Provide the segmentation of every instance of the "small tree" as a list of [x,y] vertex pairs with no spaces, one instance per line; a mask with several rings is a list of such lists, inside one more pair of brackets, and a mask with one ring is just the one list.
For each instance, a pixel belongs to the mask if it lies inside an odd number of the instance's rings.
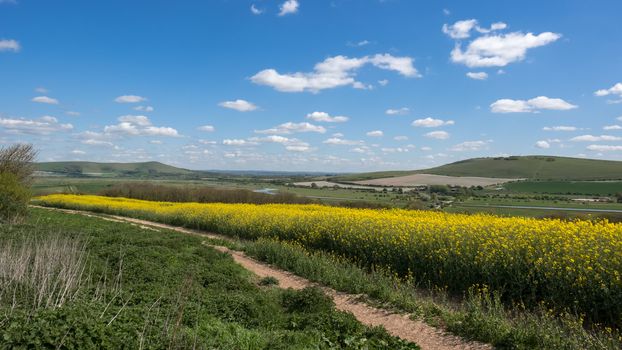
[[7,147],[0,147],[0,220],[11,222],[17,222],[25,217],[29,200],[31,196],[30,187],[34,170],[33,162],[37,153],[31,144],[19,144]]
[[622,192],[618,192],[616,195],[617,201],[618,203],[622,203]]

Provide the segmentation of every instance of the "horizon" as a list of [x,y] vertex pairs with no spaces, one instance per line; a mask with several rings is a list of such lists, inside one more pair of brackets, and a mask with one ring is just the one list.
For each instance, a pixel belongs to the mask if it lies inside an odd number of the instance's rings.
[[75,2],[0,1],[0,72],[6,83],[0,95],[0,144],[28,142],[40,150],[39,162],[78,161],[127,163],[152,161],[192,170],[339,173],[424,169],[472,158],[535,154],[621,161],[622,157],[622,76],[621,46],[622,26],[615,13],[622,13],[622,2],[609,0],[587,3],[578,0],[505,4],[491,1],[472,3],[449,1],[439,4],[391,0],[346,1],[272,0],[164,3],[146,1],[93,3]]

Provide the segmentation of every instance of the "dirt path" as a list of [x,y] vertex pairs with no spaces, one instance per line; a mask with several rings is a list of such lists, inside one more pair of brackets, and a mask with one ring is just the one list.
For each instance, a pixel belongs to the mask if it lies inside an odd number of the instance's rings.
[[[222,252],[230,254],[237,263],[260,277],[275,277],[279,282],[279,287],[286,288],[300,289],[311,286],[318,286],[328,295],[333,298],[337,309],[352,313],[361,323],[371,326],[383,326],[392,335],[417,344],[424,350],[458,350],[493,349],[490,345],[477,342],[467,341],[459,337],[452,335],[430,326],[421,321],[409,319],[408,315],[403,315],[370,306],[357,300],[360,296],[336,291],[290,273],[255,260],[238,251],[234,251],[222,246],[215,246],[205,242],[203,243]],[[38,207],[44,209],[99,218],[105,220],[116,222],[129,223],[148,230],[165,229],[198,236],[226,240],[230,238],[221,235],[132,218],[108,215],[102,215],[81,211],[54,208]]]

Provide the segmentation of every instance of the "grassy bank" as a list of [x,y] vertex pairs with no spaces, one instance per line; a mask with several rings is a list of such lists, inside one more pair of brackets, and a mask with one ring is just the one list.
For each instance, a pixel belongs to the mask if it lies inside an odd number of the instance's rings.
[[384,348],[413,349],[418,347],[389,336],[383,329],[365,327],[348,314],[336,311],[332,302],[317,289],[294,291],[264,286],[228,256],[203,245],[201,239],[163,230],[155,231],[99,219],[33,209],[29,221],[21,225],[0,225],[0,336],[3,348],[117,348],[280,349]]

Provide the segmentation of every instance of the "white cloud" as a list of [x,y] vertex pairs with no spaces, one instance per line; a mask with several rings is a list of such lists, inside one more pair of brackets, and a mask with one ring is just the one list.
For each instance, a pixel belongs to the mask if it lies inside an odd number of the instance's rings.
[[410,151],[408,148],[396,147],[398,148],[381,148],[381,151],[385,153],[406,153]]
[[264,12],[263,10],[256,7],[255,4],[252,4],[250,8],[251,12],[255,15],[259,15],[263,13]]
[[395,136],[393,139],[397,141],[404,141],[408,140],[408,137],[406,136]]
[[455,22],[453,25],[444,24],[442,28],[443,33],[447,34],[449,36],[454,39],[464,39],[470,37],[470,33],[472,29],[474,29],[477,25],[477,20],[473,19],[463,20]]
[[[457,42],[451,53],[451,58],[453,62],[463,64],[469,67],[502,67],[511,63],[524,60],[529,49],[547,45],[561,38],[560,34],[549,32],[545,32],[535,35],[533,33],[511,32],[513,33],[494,35],[484,35],[477,38],[470,42],[463,52],[461,43]],[[451,30],[448,29],[448,34],[455,39],[462,38],[468,38],[471,30],[476,25],[471,22],[465,22],[460,28]],[[505,28],[505,24],[499,23],[493,25],[490,29],[478,30],[479,32],[484,33]]]
[[329,113],[316,111],[309,114],[307,114],[306,118],[309,119],[313,120],[317,122],[322,122],[339,123],[346,122],[350,119],[349,118],[345,116],[335,116],[333,117],[328,114]]
[[278,15],[281,16],[285,16],[285,15],[297,13],[299,8],[299,2],[296,0],[287,0],[280,5],[280,11]]
[[210,132],[216,131],[215,130],[214,126],[210,125],[204,125],[197,128],[199,131]]
[[622,130],[622,126],[618,125],[607,125],[609,126],[604,126],[603,129],[606,130]]
[[37,92],[41,94],[48,94],[49,92],[49,90],[43,87],[37,87],[36,89],[35,87],[35,92]]
[[601,89],[594,92],[595,95],[600,97],[604,96],[613,95],[617,95],[622,97],[622,83],[617,83],[608,89]]
[[255,142],[245,140],[241,139],[225,139],[224,141],[223,139],[223,144],[229,146],[248,146],[257,145],[257,143]]
[[143,97],[135,95],[124,95],[117,97],[114,101],[118,103],[137,103],[146,101],[147,99]]
[[34,102],[48,104],[52,104],[56,105],[60,103],[59,102],[57,99],[51,98],[47,96],[37,96],[39,97],[35,97],[30,101]]
[[308,132],[325,133],[326,129],[322,126],[315,125],[307,122],[295,123],[291,122],[287,122],[270,129],[262,130],[255,130],[255,133],[266,134],[284,134],[299,133]]
[[59,123],[56,118],[49,116],[45,116],[38,119],[32,119],[0,118],[0,127],[11,133],[22,134],[43,135],[47,135],[53,133],[72,130],[74,125],[68,123],[66,124]]
[[0,41],[0,52],[4,51],[19,52],[21,48],[21,45],[15,40],[11,40],[3,39],[1,40]]
[[330,57],[321,62],[316,64],[312,72],[299,72],[282,74],[273,69],[266,69],[259,72],[251,77],[251,81],[256,84],[269,86],[279,91],[286,92],[302,92],[307,91],[315,93],[325,89],[330,89],[345,86],[361,87],[366,85],[355,80],[356,71],[367,64],[371,64],[381,69],[392,70],[406,77],[416,77],[420,76],[413,64],[413,59],[409,57],[395,57],[389,54],[377,54],[373,56],[367,56],[360,58],[351,58],[344,56],[338,56]]
[[456,123],[452,120],[450,120],[444,121],[444,120],[427,117],[428,118],[414,120],[411,124],[412,126],[417,127],[422,127],[431,128],[449,125],[453,125]]
[[336,145],[359,145],[363,143],[362,141],[348,140],[336,137],[332,137],[322,142],[325,144]]
[[461,152],[466,151],[478,151],[486,147],[490,142],[491,141],[485,141],[480,140],[476,141],[468,141],[457,144],[450,148],[451,151]]
[[426,133],[424,136],[435,139],[444,140],[449,138],[450,136],[450,134],[444,131],[434,131],[432,132]]
[[544,140],[541,140],[536,142],[535,147],[542,149],[549,149],[550,147],[550,143]]
[[381,79],[383,80],[378,80],[378,84],[382,86],[387,86],[389,84],[389,80],[387,79]]
[[148,117],[140,115],[123,115],[125,116],[121,116],[117,119],[121,122],[124,122],[132,124],[135,124],[139,126],[148,126],[152,125]]
[[75,117],[80,116],[80,113],[76,111],[68,111],[64,113],[67,114],[67,115]]
[[622,151],[622,146],[614,145],[590,145],[585,148],[592,151],[604,152],[615,151]]
[[488,74],[485,72],[467,72],[466,75],[468,77],[475,80],[485,80],[488,78]]
[[75,149],[77,150],[73,150],[72,149],[71,154],[78,155],[84,155],[87,153],[81,150],[79,150]]
[[371,42],[367,40],[360,40],[362,41],[354,42],[348,42],[347,45],[353,47],[361,47],[366,46],[370,44],[371,44]]
[[576,131],[580,129],[574,126],[553,126],[551,127],[543,127],[543,129],[541,130],[548,131]]
[[425,152],[430,151],[433,149],[431,147],[425,146],[420,148],[422,151],[427,151]]
[[577,108],[578,106],[569,103],[560,98],[551,98],[544,96],[540,96],[527,100],[499,99],[490,105],[491,111],[494,113],[532,113],[537,112],[540,110],[568,110]]
[[137,136],[155,136],[176,137],[180,136],[176,129],[168,127],[154,127],[148,117],[144,116],[125,115],[118,118],[119,123],[114,125],[109,125],[104,127],[104,134],[111,134]]
[[570,139],[570,141],[577,142],[590,142],[611,141],[617,141],[622,140],[622,137],[613,136],[609,135],[602,135],[598,136],[590,135],[580,135],[582,136],[577,136]]
[[334,133],[330,136],[340,138],[344,137],[344,134],[342,133]]
[[387,109],[385,112],[385,114],[390,115],[404,115],[409,113],[410,111],[410,109],[406,107],[401,107],[403,108],[393,109]]
[[383,131],[379,130],[374,130],[366,133],[367,136],[370,137],[382,137],[384,135]]
[[152,140],[148,142],[151,144],[153,144],[160,145],[164,143],[160,140]]
[[258,107],[252,103],[242,99],[236,99],[238,100],[230,101],[224,101],[220,103],[219,102],[219,106],[230,109],[233,109],[242,112],[247,112],[256,110]]
[[140,105],[142,106],[137,106],[133,108],[134,110],[144,112],[153,112],[154,110],[155,109],[151,106],[144,106]]

